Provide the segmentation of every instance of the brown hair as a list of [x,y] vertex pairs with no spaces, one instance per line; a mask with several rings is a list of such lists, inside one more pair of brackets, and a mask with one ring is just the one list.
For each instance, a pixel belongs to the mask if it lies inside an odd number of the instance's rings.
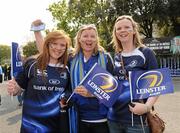
[[105,51],[103,47],[100,45],[98,33],[96,26],[93,24],[88,24],[86,25],[82,25],[76,35],[75,40],[75,44],[74,55],[78,54],[81,49],[81,46],[79,40],[83,31],[86,30],[88,30],[93,29],[96,33],[97,44],[94,51],[95,55],[98,51],[103,51],[101,52]]
[[130,21],[131,21],[133,28],[134,32],[135,32],[133,40],[133,45],[134,43],[135,47],[142,46],[140,47],[144,47],[144,45],[142,44],[138,30],[139,30],[138,25],[133,19],[132,16],[127,15],[123,15],[119,17],[118,17],[115,22],[113,30],[112,41],[113,44],[114,42],[115,52],[117,53],[122,51],[123,49],[122,45],[120,41],[120,39],[119,41],[116,35],[116,30],[115,26],[117,22],[121,20],[126,19]]
[[64,69],[67,64],[68,58],[68,49],[71,44],[71,40],[68,34],[63,31],[64,30],[58,30],[60,31],[55,31],[49,32],[45,38],[43,46],[43,50],[42,53],[38,56],[37,60],[37,64],[38,68],[42,71],[45,70],[48,64],[50,59],[49,48],[49,43],[51,43],[55,40],[59,39],[63,39],[62,38],[66,40],[66,49],[63,55],[58,59],[58,63],[62,63],[64,65]]

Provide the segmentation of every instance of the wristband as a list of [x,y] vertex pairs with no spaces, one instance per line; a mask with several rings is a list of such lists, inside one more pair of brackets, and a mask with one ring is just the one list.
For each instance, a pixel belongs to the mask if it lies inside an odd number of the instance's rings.
[[41,31],[45,29],[45,24],[43,23],[41,24],[37,26],[36,26],[32,24],[30,30],[31,31],[36,31],[34,32],[39,31]]

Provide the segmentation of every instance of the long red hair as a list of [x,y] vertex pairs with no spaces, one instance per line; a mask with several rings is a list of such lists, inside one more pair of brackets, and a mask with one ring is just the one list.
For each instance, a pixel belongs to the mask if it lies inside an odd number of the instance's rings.
[[43,50],[42,52],[37,59],[37,66],[39,70],[40,68],[40,72],[41,71],[45,70],[50,60],[49,48],[49,44],[58,39],[62,39],[62,38],[66,40],[66,49],[63,55],[58,59],[58,63],[59,63],[63,64],[64,68],[67,64],[68,58],[68,51],[69,47],[71,44],[71,40],[68,34],[63,31],[64,30],[58,30],[60,31],[55,31],[49,32],[45,38],[43,45]]

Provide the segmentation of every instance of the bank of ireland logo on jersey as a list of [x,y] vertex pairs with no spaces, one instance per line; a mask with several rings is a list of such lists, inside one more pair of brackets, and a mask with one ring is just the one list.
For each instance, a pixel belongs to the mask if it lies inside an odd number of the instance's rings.
[[132,91],[133,99],[139,99],[148,98],[148,97],[160,95],[168,93],[172,93],[174,90],[174,89],[171,77],[170,72],[168,68],[161,68],[163,69],[159,69],[147,71],[139,71],[133,72],[131,73],[131,77]]
[[82,83],[82,85],[96,97],[100,100],[99,101],[108,107],[111,107],[114,103],[120,94],[121,90],[118,85],[118,81],[108,72],[97,64],[95,64],[87,75]]

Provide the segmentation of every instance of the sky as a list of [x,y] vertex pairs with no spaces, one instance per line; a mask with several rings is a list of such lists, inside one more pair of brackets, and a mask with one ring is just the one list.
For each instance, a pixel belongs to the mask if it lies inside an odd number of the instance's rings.
[[51,29],[55,26],[52,16],[50,12],[46,10],[48,7],[48,5],[58,1],[59,0],[1,0],[0,3],[0,45],[3,44],[11,45],[11,42],[16,42],[20,44],[20,45],[24,45],[26,42],[34,40],[33,32],[31,31],[30,30],[31,22],[37,19],[41,19],[46,24],[46,28]]

